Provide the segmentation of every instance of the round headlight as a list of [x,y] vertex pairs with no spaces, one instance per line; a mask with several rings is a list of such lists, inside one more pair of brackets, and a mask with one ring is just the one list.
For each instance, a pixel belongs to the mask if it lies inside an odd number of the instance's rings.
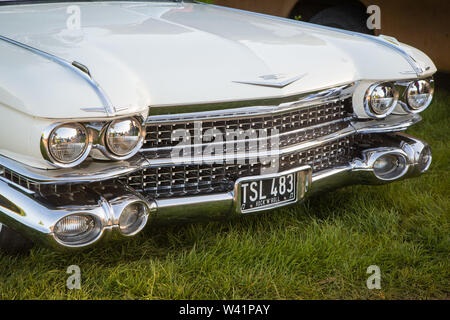
[[422,80],[418,80],[413,82],[408,86],[406,98],[407,98],[407,104],[409,108],[408,112],[414,112],[412,113],[420,112],[426,109],[430,104],[432,100],[434,91],[433,81]]
[[431,164],[432,160],[432,154],[431,149],[428,145],[427,147],[426,145],[420,154],[418,163],[418,167],[420,171],[422,173],[428,170]]
[[117,120],[110,123],[107,129],[106,136],[106,143],[108,148],[111,153],[118,157],[122,157],[131,156],[140,146],[143,140],[142,135],[142,127],[138,120],[133,118],[122,120]]
[[53,230],[56,237],[61,241],[68,244],[75,245],[81,245],[89,242],[96,238],[100,233],[100,229],[97,225],[95,221],[91,216],[87,215],[79,214],[70,215],[63,218],[57,222]]
[[133,202],[125,207],[120,216],[119,221],[119,228],[121,233],[125,235],[133,235],[142,230],[146,223],[147,222],[148,212],[147,206],[142,202]]
[[408,168],[406,159],[403,155],[395,154],[384,154],[377,158],[373,165],[373,172],[379,179],[384,180],[394,180],[399,178],[403,176],[406,172]]
[[85,154],[89,144],[86,128],[80,124],[74,123],[72,124],[64,124],[55,128],[51,133],[48,140],[48,146],[49,152],[53,159],[62,164],[71,164],[82,158]]
[[379,119],[384,118],[391,113],[394,109],[397,103],[399,94],[395,89],[395,87],[391,84],[381,84],[370,87],[367,92],[365,98],[365,104],[366,113],[371,117]]

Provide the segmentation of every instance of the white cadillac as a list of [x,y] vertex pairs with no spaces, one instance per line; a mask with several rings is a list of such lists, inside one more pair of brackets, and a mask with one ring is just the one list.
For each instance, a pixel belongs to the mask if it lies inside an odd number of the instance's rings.
[[223,218],[259,212],[297,203],[308,196],[350,184],[381,184],[421,175],[430,167],[431,151],[428,144],[401,132],[421,120],[420,113],[429,106],[433,96],[435,64],[422,52],[387,36],[373,36],[190,1],[19,1],[0,1],[0,247],[6,250],[22,249],[35,242],[57,248],[83,248],[114,237],[132,237],[151,224]]

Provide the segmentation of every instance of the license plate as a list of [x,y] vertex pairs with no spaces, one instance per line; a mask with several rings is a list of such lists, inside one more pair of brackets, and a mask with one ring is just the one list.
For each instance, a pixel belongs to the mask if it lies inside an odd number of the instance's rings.
[[296,171],[291,173],[265,178],[243,181],[239,183],[240,199],[240,208],[242,213],[253,211],[257,211],[281,206],[296,202],[298,195],[298,180],[299,176]]

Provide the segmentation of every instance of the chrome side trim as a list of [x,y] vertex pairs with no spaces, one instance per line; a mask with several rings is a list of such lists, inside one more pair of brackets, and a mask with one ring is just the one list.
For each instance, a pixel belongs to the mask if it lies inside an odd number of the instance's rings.
[[376,120],[359,121],[355,121],[351,122],[351,124],[357,133],[365,134],[372,133],[383,133],[399,131],[403,131],[422,120],[421,116],[417,114],[410,114],[406,115],[391,115],[387,118],[382,121]]
[[13,187],[18,189],[30,195],[35,194],[35,192],[22,186],[12,181],[0,176],[0,181],[2,181],[8,184]]
[[343,33],[349,35],[358,37],[363,38],[389,48],[397,52],[410,64],[417,76],[421,76],[426,70],[424,70],[419,66],[414,58],[398,45],[394,43],[379,37],[336,28],[296,20],[259,13],[238,9],[228,7],[224,7],[216,5],[205,3],[195,2],[199,4],[205,5],[237,12],[261,17],[268,19],[287,22],[293,24],[301,24],[320,29],[337,32]]
[[87,67],[75,61],[72,63],[49,53],[43,51],[6,37],[0,35],[0,40],[4,41],[13,45],[20,47],[40,56],[45,58],[62,66],[70,70],[78,75],[86,81],[95,92],[101,101],[103,105],[105,113],[109,116],[114,116],[117,112],[110,100],[104,91],[101,87],[91,76]]
[[0,165],[1,165],[22,176],[26,177],[34,182],[46,184],[52,183],[56,184],[73,183],[86,183],[106,180],[115,178],[132,173],[148,165],[147,160],[139,154],[131,159],[118,162],[109,162],[107,163],[88,159],[76,168],[49,170],[31,167],[20,163],[4,156],[0,155]]
[[[233,202],[233,192],[219,194],[198,196],[174,199],[167,199],[155,200],[157,208],[156,217],[154,223],[162,224],[179,223],[185,223],[189,222],[202,221],[206,219],[211,220],[219,220],[227,217],[232,208]],[[181,211],[180,208],[184,208]]]

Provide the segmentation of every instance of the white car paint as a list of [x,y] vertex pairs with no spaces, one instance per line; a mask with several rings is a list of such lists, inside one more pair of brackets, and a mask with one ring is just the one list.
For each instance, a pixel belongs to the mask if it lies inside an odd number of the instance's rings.
[[[164,2],[115,2],[79,3],[61,3],[0,6],[0,35],[14,40],[69,61],[77,61],[88,67],[93,77],[103,88],[114,107],[118,108],[117,116],[138,113],[145,116],[149,107],[180,105],[180,112],[183,105],[285,96],[322,89],[361,80],[364,85],[383,80],[410,79],[416,77],[413,68],[402,55],[390,48],[364,38],[337,31],[331,31],[308,24],[285,21],[201,4]],[[104,119],[108,117],[102,110],[102,102],[89,85],[75,73],[41,56],[4,41],[0,41],[0,128],[0,154],[36,167],[51,168],[41,157],[39,147],[40,134],[45,127],[54,122],[65,120]],[[261,76],[274,74],[304,75],[287,86],[263,86],[239,83],[261,80]],[[424,76],[433,74],[437,68],[423,52],[408,46],[403,46],[425,71]],[[76,4],[81,8],[81,30],[67,30],[67,6]],[[362,109],[362,102],[354,106]],[[86,107],[95,112],[85,112]]]

